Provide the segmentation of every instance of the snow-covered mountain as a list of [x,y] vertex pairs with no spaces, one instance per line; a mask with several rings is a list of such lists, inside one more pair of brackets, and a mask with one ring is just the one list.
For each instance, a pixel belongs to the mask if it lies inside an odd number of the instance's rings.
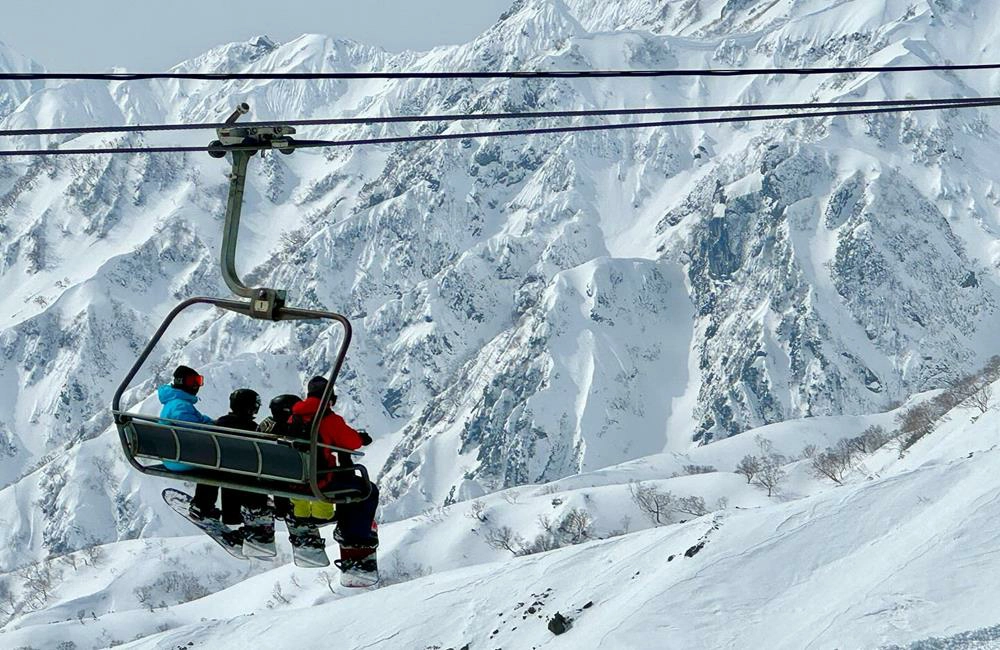
[[[401,523],[424,511],[529,484],[552,484],[665,452],[691,454],[736,442],[740,432],[800,418],[876,414],[979,366],[994,353],[1000,256],[996,115],[988,108],[909,114],[348,148],[257,158],[251,165],[238,263],[251,281],[288,289],[292,304],[337,309],[352,318],[356,335],[338,391],[344,414],[377,437],[367,461],[383,488],[382,521]],[[158,502],[162,483],[137,477],[123,462],[108,411],[110,394],[162,317],[179,300],[197,294],[227,295],[216,268],[228,166],[206,155],[47,158],[0,161],[0,521],[0,572],[93,546],[127,554],[186,531]],[[818,2],[521,0],[469,44],[397,54],[312,34],[280,45],[265,37],[217,48],[175,67],[180,71],[463,70],[879,65],[1000,60],[986,0]],[[603,80],[150,82],[17,84],[0,87],[2,128],[220,120],[240,101],[251,103],[253,119],[996,95],[997,73]],[[181,322],[126,399],[152,412],[151,391],[179,361],[198,366],[208,378],[203,407],[221,415],[229,391],[245,384],[268,396],[297,389],[329,357],[337,331],[262,325],[206,312]],[[207,143],[212,133],[74,137],[73,145]],[[410,133],[409,125],[301,128],[302,137],[333,138]],[[39,71],[36,63],[3,49],[0,68]],[[211,582],[210,591],[243,583],[246,567]],[[12,146],[26,148],[70,142],[64,137],[21,139]],[[459,132],[470,125],[419,127]]]

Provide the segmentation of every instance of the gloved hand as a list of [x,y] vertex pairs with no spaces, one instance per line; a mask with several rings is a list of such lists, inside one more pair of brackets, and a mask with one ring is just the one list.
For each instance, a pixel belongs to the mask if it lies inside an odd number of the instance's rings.
[[357,430],[362,440],[362,446],[366,446],[370,445],[373,441],[371,437],[366,430]]

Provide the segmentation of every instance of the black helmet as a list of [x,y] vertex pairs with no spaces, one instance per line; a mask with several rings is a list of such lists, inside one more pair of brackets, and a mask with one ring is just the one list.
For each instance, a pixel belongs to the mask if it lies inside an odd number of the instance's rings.
[[231,411],[235,413],[247,413],[255,415],[259,410],[261,403],[260,397],[254,390],[247,388],[241,388],[231,393],[229,400]]
[[177,388],[193,394],[197,393],[204,383],[204,378],[195,370],[187,366],[181,365],[174,369],[172,385]]
[[270,402],[269,406],[272,416],[276,422],[286,423],[291,415],[291,411],[295,404],[302,401],[297,395],[289,394],[285,394],[274,397]]
[[315,376],[309,380],[307,386],[307,397],[321,397],[323,393],[326,389],[329,381],[323,376]]

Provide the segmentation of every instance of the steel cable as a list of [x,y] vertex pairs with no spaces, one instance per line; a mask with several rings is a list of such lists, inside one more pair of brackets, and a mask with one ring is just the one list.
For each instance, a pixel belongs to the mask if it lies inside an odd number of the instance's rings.
[[[802,112],[773,115],[752,115],[687,119],[646,122],[633,122],[527,128],[495,131],[480,131],[334,140],[297,140],[281,147],[291,149],[324,148],[370,145],[407,143],[566,133],[622,130],[693,125],[711,125],[843,116],[925,111],[953,108],[970,108],[1000,106],[1000,98],[971,99],[966,99],[922,105],[887,106],[878,108],[864,108]],[[270,145],[252,145],[132,147],[22,150],[0,150],[0,157],[107,154],[210,152],[241,150],[254,151],[272,149]]]
[[389,116],[253,121],[234,123],[169,124],[13,129],[0,130],[0,137],[16,137],[46,135],[207,130],[234,127],[248,128],[259,127],[288,126],[371,125],[382,124],[463,121],[597,117],[740,111],[802,110],[897,106],[913,106],[924,105],[949,107],[966,103],[975,105],[994,100],[1000,100],[1000,96],[977,98],[942,98],[832,102],[791,103],[701,106],[544,111],[443,114],[407,116]]

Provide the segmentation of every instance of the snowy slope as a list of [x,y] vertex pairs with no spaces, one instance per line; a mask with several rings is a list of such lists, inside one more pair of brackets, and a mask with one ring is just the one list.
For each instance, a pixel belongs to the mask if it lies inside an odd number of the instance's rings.
[[[387,582],[414,579],[366,593],[336,587],[336,573],[294,569],[284,549],[275,569],[268,563],[242,563],[224,556],[205,538],[150,539],[110,545],[96,566],[59,564],[68,576],[49,609],[21,616],[3,632],[3,643],[51,647],[69,638],[82,647],[101,647],[140,637],[132,647],[239,647],[252,641],[282,647],[319,647],[331,632],[324,622],[335,621],[339,642],[351,648],[443,647],[772,648],[873,648],[993,627],[992,583],[981,578],[994,570],[996,486],[1000,421],[994,412],[977,418],[970,409],[960,409],[900,459],[889,448],[869,456],[843,488],[807,476],[800,460],[789,465],[789,487],[775,500],[726,469],[726,463],[753,449],[751,438],[744,435],[679,456],[657,456],[528,491],[485,496],[481,520],[463,503],[383,527],[381,555]],[[593,513],[601,537],[618,536],[519,559],[487,546],[482,539],[486,531],[504,524],[528,534],[537,515],[552,516],[573,506]],[[651,479],[674,491],[729,496],[728,507],[687,522],[623,535],[600,524],[620,515],[632,515],[638,528],[648,528],[628,496],[626,481]],[[831,418],[782,423],[755,432],[788,454],[798,442],[828,445],[845,432],[892,420],[888,414],[862,419]],[[663,479],[687,463],[717,464],[722,472]],[[546,624],[557,611],[575,620],[565,636],[552,636]],[[992,647],[958,644],[955,648]]]
[[[318,621],[334,621],[346,647],[425,647],[676,648],[870,648],[987,627],[997,622],[990,606],[996,591],[982,576],[996,571],[994,522],[999,515],[993,478],[999,458],[994,450],[977,459],[935,463],[895,477],[756,512],[739,512],[700,520],[668,530],[655,530],[509,562],[451,572],[301,611],[258,614],[220,623],[198,624],[139,643],[132,647],[170,647],[195,639],[209,647],[237,647],[247,643],[278,639],[317,648],[330,632]],[[544,624],[557,611],[576,620],[566,635],[554,638]],[[524,616],[532,605],[538,613]],[[701,539],[705,548],[694,553]]]

